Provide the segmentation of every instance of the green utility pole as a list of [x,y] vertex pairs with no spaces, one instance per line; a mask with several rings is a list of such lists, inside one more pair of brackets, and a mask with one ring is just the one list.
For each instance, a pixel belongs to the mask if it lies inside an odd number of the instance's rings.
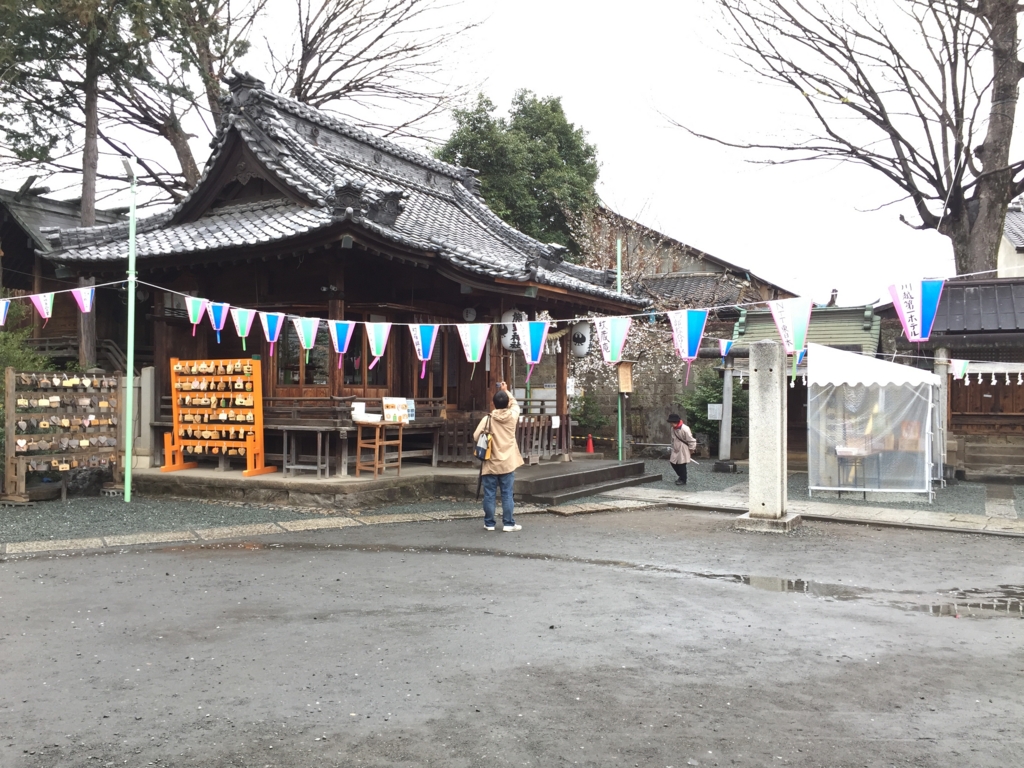
[[130,211],[128,249],[127,295],[128,296],[127,343],[126,353],[127,361],[125,402],[125,455],[124,478],[124,498],[126,503],[131,502],[131,490],[133,455],[134,411],[135,312],[136,298],[136,175],[132,165],[127,159],[123,159],[124,166],[131,183],[130,194]]
[[[623,459],[623,395],[620,391],[618,398],[618,459],[621,463]],[[616,244],[617,266],[617,291],[622,294],[622,250],[621,252],[622,243],[621,238],[617,238]]]

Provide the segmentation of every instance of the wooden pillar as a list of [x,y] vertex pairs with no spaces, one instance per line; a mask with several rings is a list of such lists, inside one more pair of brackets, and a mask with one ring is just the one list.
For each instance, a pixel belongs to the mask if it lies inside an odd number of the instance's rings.
[[[97,347],[96,314],[95,309],[89,313],[78,312],[79,350],[79,363],[83,370],[87,370],[95,366],[97,361]],[[95,286],[95,277],[79,277],[79,287],[86,287]],[[135,300],[135,297],[129,297],[129,300]]]
[[[40,256],[36,255],[33,264],[33,294],[39,294],[43,292],[42,283],[42,260]],[[32,338],[37,339],[41,337],[42,319],[37,312],[33,312],[33,325]]]
[[556,359],[556,413],[565,418],[569,412],[568,394],[567,390],[569,361],[571,340],[571,330],[558,341],[560,346]]

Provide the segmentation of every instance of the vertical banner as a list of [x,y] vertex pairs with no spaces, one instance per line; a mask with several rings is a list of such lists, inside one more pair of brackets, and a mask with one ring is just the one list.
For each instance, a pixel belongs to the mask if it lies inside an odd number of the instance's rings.
[[328,320],[327,323],[330,336],[333,346],[338,358],[337,366],[340,370],[342,367],[342,357],[347,351],[354,334],[356,323],[352,321],[336,320]]
[[374,358],[368,367],[368,370],[374,368],[384,354],[392,324],[389,322],[364,322],[370,353]]
[[532,372],[543,356],[544,348],[547,338],[549,325],[548,321],[525,321],[516,324],[521,347],[528,366],[528,372],[524,382],[529,382]]
[[724,364],[724,358],[729,354],[734,343],[734,340],[724,339],[718,339],[720,354],[723,359]]
[[964,378],[967,372],[969,361],[956,359],[949,360],[950,367],[950,371],[954,379],[959,380]]
[[704,333],[709,310],[678,310],[669,312],[668,316],[672,330],[674,346],[679,356],[687,362],[687,371],[685,384],[688,385],[688,381],[692,360],[698,356],[700,344]]
[[243,347],[243,351],[246,351],[246,340],[251,330],[252,325],[256,315],[256,311],[235,307],[231,307],[230,312],[237,335],[242,339]]
[[275,344],[278,340],[284,325],[285,317],[284,313],[278,313],[258,312],[265,336],[270,345],[269,352],[270,357],[274,357],[274,348]]
[[197,324],[202,320],[206,310],[207,300],[203,298],[188,296],[184,296],[189,319],[193,327],[192,335],[195,336]]
[[71,292],[79,308],[82,313],[89,313],[93,310],[95,295],[95,287],[89,287],[75,288]]
[[52,315],[54,299],[54,292],[34,295],[29,297],[40,316],[44,319],[43,328]]
[[305,351],[305,361],[308,365],[309,359],[309,351],[315,346],[316,338],[320,322],[319,318],[307,318],[295,317],[293,322],[300,345]]
[[0,326],[5,326],[10,304],[10,300],[4,299],[0,301]]
[[890,286],[889,291],[903,327],[907,340],[913,342],[927,341],[930,336],[944,284],[944,280],[921,280],[921,281],[902,283]]
[[437,339],[439,326],[435,324],[411,324],[409,327],[417,357],[421,362],[421,379],[425,378],[427,363],[431,358]]
[[613,364],[621,361],[623,350],[633,318],[625,317],[606,317],[604,318],[595,318],[593,322],[597,330],[600,348],[606,363]]
[[218,345],[221,341],[221,333],[226,323],[229,313],[230,305],[227,303],[207,302],[207,312],[209,316],[211,325],[215,331]]
[[768,302],[771,311],[787,355],[794,355],[791,378],[795,379],[797,362],[796,353],[805,349],[807,330],[809,325],[813,303],[810,298],[795,297],[788,299]]
[[456,327],[468,362],[473,364],[470,381],[475,373],[475,367],[485,352],[491,328],[490,324],[460,324]]

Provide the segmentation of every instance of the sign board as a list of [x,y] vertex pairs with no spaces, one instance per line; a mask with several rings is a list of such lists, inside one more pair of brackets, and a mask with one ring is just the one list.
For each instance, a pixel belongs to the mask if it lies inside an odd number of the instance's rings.
[[409,419],[407,399],[403,398],[383,397],[383,421],[391,423],[408,423]]
[[721,421],[723,416],[723,404],[717,403],[719,404],[708,403],[708,420],[714,420]]
[[633,388],[632,375],[633,361],[622,361],[617,364],[618,378],[618,389],[619,393],[633,393]]

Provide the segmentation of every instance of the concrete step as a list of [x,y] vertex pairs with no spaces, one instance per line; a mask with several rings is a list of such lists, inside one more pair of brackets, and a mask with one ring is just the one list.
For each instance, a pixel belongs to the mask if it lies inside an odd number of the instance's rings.
[[965,468],[982,471],[989,470],[998,470],[1001,468],[1012,468],[1020,473],[1024,473],[1024,461],[981,460],[968,458],[964,463]]
[[662,474],[633,476],[561,490],[538,494],[522,496],[525,501],[553,506],[585,497],[596,495],[607,491],[661,481]]
[[644,474],[645,465],[643,461],[625,461],[621,463],[605,464],[592,468],[585,468],[586,462],[579,464],[573,462],[572,470],[552,472],[536,478],[516,477],[516,491],[526,496],[532,496],[570,490],[577,487],[641,476]]
[[978,456],[999,456],[1006,455],[1024,457],[1024,446],[1009,445],[1003,444],[985,444],[981,445],[968,445],[965,453],[969,456],[973,455]]
[[997,466],[978,469],[966,468],[965,473],[965,480],[969,482],[1015,484],[1024,484],[1024,467],[1013,467]]

